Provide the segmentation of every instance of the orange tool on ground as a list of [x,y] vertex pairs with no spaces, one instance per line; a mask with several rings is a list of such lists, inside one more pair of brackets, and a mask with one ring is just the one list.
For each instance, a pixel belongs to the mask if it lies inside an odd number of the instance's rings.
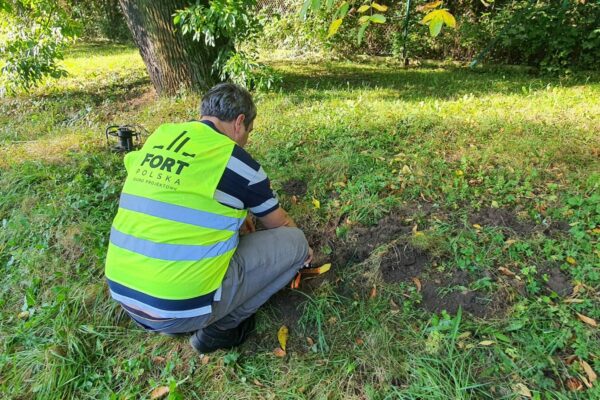
[[331,263],[327,263],[319,267],[313,267],[309,264],[308,266],[304,267],[298,272],[296,276],[292,281],[290,285],[290,289],[298,289],[300,285],[301,279],[304,276],[315,276],[323,274],[327,272],[331,269]]

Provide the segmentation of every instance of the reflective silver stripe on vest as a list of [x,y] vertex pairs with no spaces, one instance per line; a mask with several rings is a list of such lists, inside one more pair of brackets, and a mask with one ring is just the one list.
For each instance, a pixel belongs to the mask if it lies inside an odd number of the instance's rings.
[[130,194],[122,193],[119,207],[129,210],[165,219],[189,224],[201,227],[219,230],[237,231],[244,221],[244,218],[240,218],[230,217],[168,203]]
[[111,290],[110,291],[112,298],[128,306],[131,306],[151,315],[161,318],[189,318],[212,313],[212,307],[210,305],[194,309],[179,311],[163,310],[149,305],[134,299],[116,293]]
[[165,260],[174,261],[198,261],[202,259],[219,256],[235,248],[238,243],[238,234],[233,234],[229,240],[211,245],[186,245],[159,243],[144,239],[139,238],[123,233],[112,227],[111,229],[110,242],[119,247],[148,257]]

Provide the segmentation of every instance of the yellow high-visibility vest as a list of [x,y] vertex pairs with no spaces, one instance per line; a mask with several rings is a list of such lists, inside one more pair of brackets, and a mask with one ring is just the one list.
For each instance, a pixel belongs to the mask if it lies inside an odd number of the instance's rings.
[[248,212],[231,208],[213,200],[213,195],[231,156],[235,142],[200,122],[194,122],[161,125],[147,140],[142,149],[127,154],[124,160],[128,175],[121,196],[119,209],[112,226],[105,271],[112,297],[123,304],[158,318],[187,318],[211,313],[211,302],[219,297],[218,291],[230,261],[237,247],[239,236],[238,231]]

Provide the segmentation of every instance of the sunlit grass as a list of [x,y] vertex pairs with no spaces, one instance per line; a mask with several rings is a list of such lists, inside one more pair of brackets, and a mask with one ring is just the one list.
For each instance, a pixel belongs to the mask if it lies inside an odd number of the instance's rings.
[[[198,95],[185,93],[173,98],[156,98],[137,50],[130,46],[85,43],[71,50],[64,61],[69,77],[46,82],[31,93],[0,99],[0,337],[0,392],[7,398],[147,398],[155,387],[175,382],[184,397],[201,399],[246,398],[326,399],[517,398],[516,388],[524,385],[541,398],[593,398],[600,395],[597,386],[585,392],[569,392],[565,379],[586,377],[578,362],[566,362],[573,354],[600,370],[596,357],[600,349],[597,332],[577,319],[576,312],[599,320],[598,236],[593,229],[599,226],[600,75],[583,72],[566,78],[533,75],[529,70],[504,67],[470,70],[454,66],[430,65],[405,69],[391,59],[379,59],[361,64],[349,62],[270,61],[284,76],[283,87],[273,92],[255,94],[259,115],[248,148],[264,166],[285,207],[312,238],[333,240],[361,224],[372,224],[388,213],[406,213],[403,223],[422,234],[410,236],[410,242],[428,250],[436,262],[429,272],[449,272],[461,269],[481,276],[478,282],[491,292],[504,285],[497,267],[508,267],[520,276],[522,292],[512,291],[507,313],[484,319],[433,314],[421,308],[422,295],[412,283],[387,284],[378,276],[384,242],[366,262],[346,268],[334,264],[334,272],[318,289],[304,297],[299,324],[291,333],[289,356],[281,360],[272,354],[281,320],[273,308],[259,313],[259,335],[238,350],[214,353],[204,364],[184,340],[148,334],[135,327],[109,298],[103,279],[103,266],[111,220],[115,213],[124,176],[122,157],[105,151],[104,128],[113,123],[140,123],[151,131],[162,123],[198,118]],[[525,221],[541,227],[555,221],[565,221],[567,228],[551,237],[538,230],[528,235],[506,234],[494,227],[474,228],[467,218],[477,211],[492,206],[512,211]],[[563,271],[573,286],[582,283],[574,303],[543,290],[547,278],[530,271],[548,266]],[[294,199],[280,189],[289,177],[307,182],[307,196]],[[327,241],[315,249],[326,260]]]

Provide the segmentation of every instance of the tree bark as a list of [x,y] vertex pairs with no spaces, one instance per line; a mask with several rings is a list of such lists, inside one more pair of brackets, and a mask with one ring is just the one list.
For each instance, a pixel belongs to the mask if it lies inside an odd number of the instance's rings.
[[173,13],[190,5],[192,1],[180,0],[118,0],[130,30],[144,62],[151,80],[156,90],[159,95],[171,95],[182,89],[202,90],[211,87],[218,79],[212,71],[212,65],[218,54],[218,47],[208,47],[204,43],[191,40],[191,35],[183,36],[180,32],[176,32],[173,20]]

